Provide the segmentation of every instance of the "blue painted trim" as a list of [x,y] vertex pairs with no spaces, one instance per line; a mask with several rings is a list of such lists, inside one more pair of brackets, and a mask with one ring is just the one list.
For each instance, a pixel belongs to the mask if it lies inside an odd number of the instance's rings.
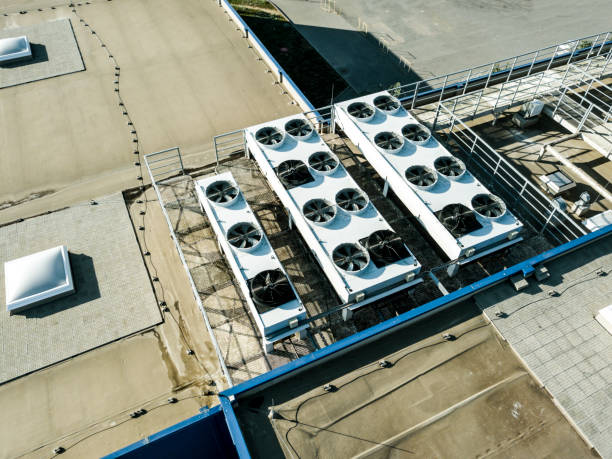
[[113,459],[122,457],[126,454],[134,451],[143,446],[167,436],[195,423],[200,421],[203,419],[216,414],[222,411],[222,407],[218,405],[210,409],[204,408],[201,413],[182,421],[136,442],[103,457],[102,459]]
[[529,273],[533,272],[534,266],[558,257],[600,238],[612,234],[612,224],[601,229],[554,248],[513,266],[428,303],[336,342],[314,352],[224,391],[220,394],[222,402],[228,396],[237,396],[267,382],[330,356],[351,346],[375,336],[453,302],[466,299],[478,292],[522,272]]
[[307,104],[311,111],[315,111],[315,108],[306,96],[302,92],[279,63],[276,60],[263,44],[257,36],[227,0],[221,0],[225,8],[233,13],[238,19],[243,28],[253,40],[257,42],[257,43],[276,67],[279,74],[282,74],[282,77],[303,100]]
[[250,459],[251,457],[241,430],[236,417],[232,404],[228,398],[222,394],[219,394],[220,404],[223,411],[230,435],[234,443],[234,445],[240,459]]

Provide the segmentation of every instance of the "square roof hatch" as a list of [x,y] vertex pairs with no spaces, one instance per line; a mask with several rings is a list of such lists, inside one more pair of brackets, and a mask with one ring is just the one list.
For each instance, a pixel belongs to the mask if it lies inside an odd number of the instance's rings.
[[6,302],[7,311],[12,314],[75,292],[68,254],[67,246],[59,246],[13,260],[4,262]]

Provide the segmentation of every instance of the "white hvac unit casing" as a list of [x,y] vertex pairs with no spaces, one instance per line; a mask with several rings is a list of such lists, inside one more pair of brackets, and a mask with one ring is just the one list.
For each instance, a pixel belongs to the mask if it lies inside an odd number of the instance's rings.
[[460,160],[452,155],[436,140],[427,127],[422,125],[402,107],[399,101],[385,91],[336,104],[334,111],[335,121],[408,209],[412,213],[451,260],[461,258],[465,261],[479,257],[520,241],[519,235],[523,225],[517,218],[508,211],[504,202],[495,196],[468,171]]
[[[246,129],[246,141],[249,150],[273,189],[289,213],[293,225],[297,228],[340,298],[344,303],[352,303],[345,311],[345,319],[350,315],[350,311],[390,294],[409,287],[421,281],[417,276],[421,267],[416,259],[348,173],[339,160],[317,133],[303,115],[296,115]],[[397,248],[397,256],[386,256],[393,247]]]
[[276,255],[256,217],[244,197],[231,173],[228,172],[197,181],[195,187],[201,207],[208,217],[212,228],[239,285],[262,336],[263,346],[266,352],[271,352],[274,342],[296,333],[303,337],[308,325],[299,323],[307,318],[306,310],[297,293]]

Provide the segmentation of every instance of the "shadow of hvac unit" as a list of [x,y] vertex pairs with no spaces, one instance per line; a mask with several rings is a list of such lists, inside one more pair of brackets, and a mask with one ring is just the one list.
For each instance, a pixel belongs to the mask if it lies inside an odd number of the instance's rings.
[[231,173],[227,172],[222,174],[196,181],[196,190],[202,210],[206,213],[217,238],[219,245],[226,257],[262,336],[262,344],[266,353],[273,351],[273,343],[296,333],[303,339],[308,325],[299,323],[307,318],[306,310],[291,282],[278,259],[263,230],[245,199]]
[[428,128],[422,125],[403,108],[398,100],[385,91],[337,104],[334,111],[335,121],[358,148],[380,176],[385,180],[385,191],[389,186],[451,260],[461,258],[463,263],[504,248],[523,239],[519,237],[523,224],[508,211],[504,202],[493,194],[470,173],[459,159],[451,155],[431,134]]
[[273,189],[289,213],[290,223],[298,229],[339,297],[348,306],[342,310],[346,321],[355,309],[421,282],[417,276],[421,266],[401,239],[392,229],[304,116],[296,115],[246,129],[246,140],[249,150]]

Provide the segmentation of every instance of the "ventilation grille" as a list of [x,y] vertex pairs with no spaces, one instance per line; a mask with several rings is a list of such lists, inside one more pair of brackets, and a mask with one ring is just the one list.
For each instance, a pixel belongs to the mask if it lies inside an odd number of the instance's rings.
[[243,251],[250,251],[256,248],[261,241],[263,236],[261,230],[249,222],[242,222],[236,224],[229,228],[226,236],[229,243],[236,248]]
[[281,182],[288,189],[303,185],[314,181],[314,179],[309,171],[307,166],[302,161],[296,160],[288,160],[278,164],[280,165],[274,169]]
[[312,199],[305,203],[302,210],[305,217],[310,221],[318,225],[324,226],[330,224],[336,215],[336,209],[334,205],[323,199]]
[[430,189],[436,184],[437,180],[437,173],[432,169],[428,167],[419,165],[415,165],[408,168],[405,172],[405,177],[411,184],[420,189]]
[[208,200],[216,204],[226,207],[234,203],[234,202],[238,196],[239,192],[238,188],[228,181],[219,181],[211,183],[207,188],[205,193]]
[[472,198],[471,205],[475,212],[484,217],[492,219],[497,219],[502,217],[506,212],[506,205],[501,199],[496,196],[489,194],[478,194]]
[[364,122],[368,122],[374,117],[375,113],[375,109],[370,105],[366,103],[362,102],[355,102],[350,104],[347,108],[349,115],[358,120]]
[[434,166],[437,171],[442,175],[454,180],[457,180],[463,176],[466,170],[463,162],[456,158],[451,156],[443,156],[437,158],[434,162]]
[[390,230],[380,230],[371,234],[370,236],[359,241],[367,250],[373,263],[377,268],[381,268],[396,262],[410,257],[411,255],[399,235]]
[[326,175],[330,175],[334,173],[337,169],[339,164],[339,160],[335,156],[328,152],[324,151],[314,152],[309,158],[308,161],[310,167],[316,171],[322,174]]
[[369,202],[367,196],[357,189],[350,188],[346,188],[339,191],[336,195],[335,199],[336,203],[339,207],[347,212],[354,214],[362,212],[367,206]]
[[410,123],[405,125],[402,129],[402,134],[407,140],[416,145],[424,145],[429,141],[431,137],[431,133],[428,128],[422,125],[414,123]]
[[374,138],[374,142],[380,151],[388,153],[395,153],[399,152],[402,148],[404,144],[404,140],[397,134],[393,132],[388,131],[384,131],[377,134]]
[[376,108],[389,115],[394,114],[398,111],[401,106],[399,100],[391,96],[387,95],[380,95],[375,98],[373,102]]
[[289,135],[297,140],[304,140],[310,137],[314,131],[312,126],[309,122],[305,120],[300,118],[296,118],[289,121],[285,124],[285,130]]
[[270,148],[275,149],[279,148],[282,144],[284,140],[284,133],[274,127],[264,127],[258,130],[255,135],[256,140],[261,144]]
[[287,303],[296,299],[295,293],[291,287],[285,274],[280,269],[262,271],[252,278],[248,280],[250,294],[258,312],[262,314],[270,310]]
[[476,218],[473,211],[461,204],[451,204],[446,206],[441,210],[436,213],[437,218],[450,233],[456,238],[460,237],[482,228],[482,226]]
[[368,265],[370,260],[367,252],[364,248],[357,244],[349,243],[344,243],[335,248],[332,254],[332,258],[337,267],[348,273],[356,274],[364,270]]

